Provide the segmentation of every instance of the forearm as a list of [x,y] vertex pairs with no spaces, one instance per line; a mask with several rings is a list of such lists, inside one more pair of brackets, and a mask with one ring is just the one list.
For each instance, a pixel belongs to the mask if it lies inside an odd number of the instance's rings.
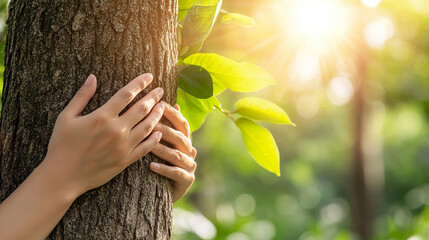
[[0,205],[0,239],[45,239],[60,220],[77,196],[64,187],[61,187],[62,183],[55,178],[51,169],[45,166],[43,162],[39,167],[37,167],[23,183],[5,200]]

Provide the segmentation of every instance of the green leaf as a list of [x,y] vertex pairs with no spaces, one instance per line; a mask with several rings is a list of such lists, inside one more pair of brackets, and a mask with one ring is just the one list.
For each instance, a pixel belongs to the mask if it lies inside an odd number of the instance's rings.
[[212,76],[214,83],[218,81],[231,90],[239,92],[250,92],[258,90],[275,83],[274,79],[262,68],[253,64],[245,62],[237,62],[213,53],[197,53],[187,57],[183,60],[185,64],[195,65],[200,66],[207,70]]
[[180,71],[179,76],[178,84],[180,88],[189,94],[197,98],[205,99],[213,96],[213,82],[211,77],[209,73],[204,69],[198,66],[192,65],[186,67]]
[[255,20],[245,15],[237,13],[231,13],[224,10],[221,10],[217,19],[217,22],[225,24],[233,24],[238,25],[242,27],[249,28],[254,26],[255,24]]
[[235,112],[251,119],[264,121],[279,124],[288,124],[295,125],[290,119],[286,112],[281,108],[277,105],[267,100],[261,98],[253,97],[247,97],[240,100],[236,102],[235,107],[236,108]]
[[180,21],[187,15],[188,11],[193,5],[195,1],[196,0],[179,0],[179,14],[178,21]]
[[275,141],[273,137],[269,131],[263,127],[259,125],[253,121],[245,118],[240,118],[235,121],[235,123],[240,130],[247,150],[257,163],[267,170],[274,173],[278,176],[280,176],[280,161],[279,152]]
[[217,109],[222,110],[222,107],[220,103],[216,97],[214,96],[208,99],[211,103],[213,106],[213,108],[219,108]]
[[188,121],[190,126],[191,132],[193,132],[199,129],[203,123],[208,113],[209,113],[213,110],[215,106],[221,108],[220,104],[215,97],[211,97],[207,99],[199,99],[194,97],[179,89],[177,91],[177,103],[181,108],[181,112]]
[[218,95],[227,89],[226,88],[219,80],[218,80],[212,76],[213,86],[214,95]]
[[196,0],[193,6],[189,9],[183,23],[183,28],[181,32],[181,44],[180,57],[185,57],[191,54],[198,52],[201,48],[203,43],[210,33],[216,20],[222,4],[222,0]]

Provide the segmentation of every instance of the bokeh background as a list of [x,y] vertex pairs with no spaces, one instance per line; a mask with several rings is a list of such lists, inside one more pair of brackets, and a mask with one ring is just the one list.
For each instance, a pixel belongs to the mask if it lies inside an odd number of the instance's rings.
[[[429,27],[429,0],[224,0],[223,9],[248,15],[255,19],[256,24],[252,29],[231,25],[217,25],[203,47],[202,52],[215,52],[238,61],[247,61],[261,65],[277,80],[278,84],[257,93],[260,97],[267,98],[284,108],[297,126],[264,125],[274,134],[281,154],[281,178],[258,166],[246,152],[239,130],[223,114],[214,112],[209,115],[203,127],[193,134],[193,141],[198,151],[197,179],[187,196],[175,204],[173,239],[216,239],[239,240],[292,239],[306,240],[323,239],[359,239],[356,231],[360,213],[368,213],[365,219],[372,239],[401,239],[418,240],[429,239]],[[6,29],[6,1],[0,0],[1,71],[3,71],[4,43]],[[224,108],[231,109],[236,100],[246,95],[226,91],[220,98]]]

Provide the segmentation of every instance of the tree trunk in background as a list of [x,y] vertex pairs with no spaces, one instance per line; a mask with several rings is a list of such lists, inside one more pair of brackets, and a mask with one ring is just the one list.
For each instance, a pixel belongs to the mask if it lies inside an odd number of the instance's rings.
[[[355,75],[357,79],[355,87],[355,95],[352,104],[353,132],[352,131],[353,140],[351,174],[351,207],[353,230],[361,240],[367,240],[372,239],[372,234],[374,221],[373,204],[374,199],[371,191],[370,191],[372,183],[369,181],[364,149],[364,145],[365,119],[366,109],[365,92],[367,83],[366,79],[367,63],[367,51],[366,46],[362,45],[359,53],[356,57],[356,71]],[[364,43],[363,39],[360,43]]]
[[[10,1],[5,63],[3,106],[0,125],[0,202],[15,190],[44,158],[55,121],[58,115],[71,99],[90,73],[95,74],[98,80],[97,92],[83,114],[91,112],[103,104],[118,90],[138,75],[147,72],[153,73],[154,81],[144,93],[158,86],[165,88],[164,100],[173,104],[176,98],[177,76],[177,0],[114,0],[110,1],[98,0],[44,0],[22,1]],[[134,164],[103,187],[89,192],[77,199],[49,237],[49,239],[167,239],[171,237],[171,186],[169,181],[151,172],[147,167],[150,161],[156,160],[154,156],[150,155]]]

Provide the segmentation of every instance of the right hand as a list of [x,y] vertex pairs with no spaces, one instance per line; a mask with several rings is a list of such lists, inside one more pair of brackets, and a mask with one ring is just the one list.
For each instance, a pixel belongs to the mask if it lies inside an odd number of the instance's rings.
[[89,190],[96,188],[106,183],[134,162],[151,151],[155,147],[162,137],[161,132],[152,130],[162,117],[165,105],[164,101],[158,103],[163,95],[163,91],[160,87],[153,90],[136,103],[122,115],[118,115],[134,98],[140,92],[150,84],[153,78],[151,74],[144,74],[136,78],[119,91],[105,104],[88,115],[80,115],[96,91],[96,77],[91,74],[84,85],[80,88],[74,97],[58,117],[50,140],[46,157],[42,164],[47,169],[56,181],[60,181],[74,193],[78,196]]

